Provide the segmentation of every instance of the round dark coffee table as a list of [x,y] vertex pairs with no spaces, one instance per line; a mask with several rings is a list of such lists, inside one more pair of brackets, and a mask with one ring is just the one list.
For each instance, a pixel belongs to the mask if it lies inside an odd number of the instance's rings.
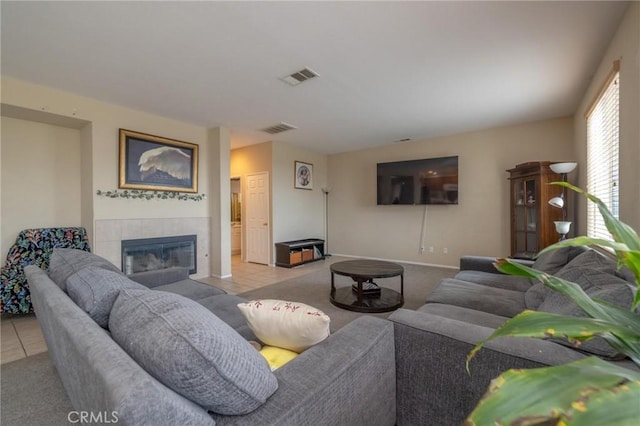
[[[332,304],[341,308],[353,311],[368,313],[388,312],[400,308],[404,302],[403,292],[404,288],[403,267],[395,263],[384,261],[360,259],[333,263],[330,267],[331,275],[331,289],[330,300]],[[400,276],[401,287],[400,292],[379,286],[373,282],[373,278],[388,278]],[[335,274],[351,277],[355,282],[352,286],[335,289]]]

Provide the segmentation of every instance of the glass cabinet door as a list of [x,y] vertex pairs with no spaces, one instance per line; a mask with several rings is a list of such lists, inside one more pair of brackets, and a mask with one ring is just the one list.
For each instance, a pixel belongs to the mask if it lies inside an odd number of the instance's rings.
[[538,241],[537,234],[537,222],[536,187],[536,181],[533,179],[525,179],[514,181],[513,188],[515,192],[514,195],[515,204],[514,208],[515,232],[515,247],[517,253],[523,255],[534,254],[538,252],[537,241]]

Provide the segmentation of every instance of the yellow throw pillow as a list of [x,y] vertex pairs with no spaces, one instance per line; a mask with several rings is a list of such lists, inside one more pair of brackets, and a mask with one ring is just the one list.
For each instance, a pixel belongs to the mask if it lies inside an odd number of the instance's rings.
[[270,346],[264,346],[260,351],[260,353],[267,361],[272,371],[274,371],[293,359],[298,355],[297,353],[286,349]]
[[238,304],[238,307],[246,319],[249,327],[264,344],[286,349],[299,353],[327,338],[330,333],[330,318],[323,312],[311,306],[301,303],[278,300],[267,299],[263,300],[255,300]]

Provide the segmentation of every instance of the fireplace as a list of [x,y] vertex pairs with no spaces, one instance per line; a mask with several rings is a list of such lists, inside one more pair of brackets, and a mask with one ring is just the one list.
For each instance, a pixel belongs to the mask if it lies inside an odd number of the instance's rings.
[[189,274],[195,274],[197,271],[197,235],[185,235],[179,236],[126,240],[122,240],[121,244],[122,262],[122,270],[127,275],[134,273],[180,266],[189,268]]

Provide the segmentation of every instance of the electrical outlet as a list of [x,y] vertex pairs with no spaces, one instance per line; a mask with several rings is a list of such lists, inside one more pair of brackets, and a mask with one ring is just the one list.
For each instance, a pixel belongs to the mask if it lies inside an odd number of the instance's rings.
[[429,247],[429,252],[432,253],[434,253],[434,247],[432,246]]
[[448,248],[444,247],[446,248],[443,248],[443,252],[444,254],[448,254]]
[[420,248],[420,254],[423,254],[425,250],[425,248],[426,247],[422,246]]

